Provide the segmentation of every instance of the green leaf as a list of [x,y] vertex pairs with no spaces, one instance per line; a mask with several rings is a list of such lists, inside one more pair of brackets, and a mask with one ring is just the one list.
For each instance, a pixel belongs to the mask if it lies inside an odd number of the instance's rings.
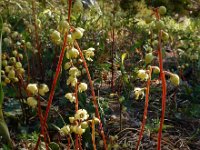
[[2,107],[4,96],[2,85],[0,82],[0,110]]
[[[7,125],[3,119],[1,119],[0,122],[0,134],[6,142],[10,145],[11,145],[11,141],[9,131]],[[1,109],[0,111],[2,111]]]
[[127,55],[127,53],[123,53],[121,56],[121,61],[122,65],[124,65],[124,61]]
[[57,143],[53,142],[52,141],[49,145],[49,147],[53,150],[60,150],[59,145]]

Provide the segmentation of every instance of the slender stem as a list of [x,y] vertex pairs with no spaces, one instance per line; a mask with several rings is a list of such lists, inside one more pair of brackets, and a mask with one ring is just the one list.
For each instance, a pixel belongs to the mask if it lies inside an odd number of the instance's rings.
[[[75,105],[75,110],[77,113],[79,105],[78,100],[78,82],[75,87],[75,96],[76,100]],[[76,139],[75,144],[76,149],[79,149],[79,137],[77,133],[75,136],[75,141]],[[76,122],[77,124],[79,123],[77,122]]]
[[114,28],[113,26],[112,33],[112,42],[111,55],[112,66],[111,67],[112,70],[111,71],[112,74],[111,85],[112,92],[114,92],[114,50],[115,38],[115,34],[114,36],[115,32]]
[[30,81],[31,76],[30,73],[30,66],[29,59],[26,46],[24,46],[24,50],[27,62],[28,68],[28,76],[27,83],[31,82]]
[[107,150],[106,138],[104,133],[101,120],[100,115],[98,109],[98,105],[95,94],[94,88],[91,77],[89,71],[88,67],[82,52],[77,42],[78,41],[75,41],[75,45],[77,48],[79,52],[79,54],[83,62],[84,68],[85,66],[86,71],[90,86],[93,100],[93,104],[95,108],[95,113],[97,117],[100,121],[100,127],[102,138],[104,142],[104,149]]
[[92,140],[93,146],[93,150],[96,150],[95,137],[95,124],[93,119],[92,121]]
[[67,150],[70,150],[71,145],[70,141],[70,137],[68,135],[68,139],[67,137],[68,141],[68,143]]
[[46,145],[46,149],[48,149],[48,145],[46,136],[45,132],[45,128],[43,122],[44,124],[43,120],[43,116],[42,113],[40,100],[40,96],[38,94],[37,98],[38,104],[38,117],[39,115],[41,129],[41,133],[44,137],[45,145]]
[[39,40],[38,31],[38,27],[36,21],[37,23],[37,20],[35,8],[35,0],[32,0],[32,5],[33,17],[34,21],[35,35],[35,41],[36,47],[38,51],[38,56],[39,60],[40,72],[42,77],[42,81],[44,78],[43,67],[42,62],[41,47]]
[[[47,106],[43,122],[43,124],[47,124],[46,123],[50,109],[54,95],[57,81],[61,70],[62,64],[62,63],[64,56],[65,48],[67,44],[67,39],[68,31],[65,33],[63,45],[61,50],[57,66],[56,71],[56,73],[54,77],[50,93]],[[69,6],[68,15],[68,21],[70,21],[71,10],[71,6],[72,0],[69,0],[70,8]],[[38,142],[37,143],[42,139],[40,138],[38,138]],[[43,126],[42,128],[44,128]]]
[[71,10],[72,4],[72,0],[67,1],[69,2],[68,13],[68,22],[70,23]]
[[146,88],[145,103],[144,111],[143,115],[143,119],[140,132],[138,141],[136,146],[136,150],[139,150],[140,146],[140,143],[142,139],[145,126],[147,118],[148,107],[149,99],[149,94],[151,81],[152,67],[150,67],[149,74],[149,78],[147,82]]
[[158,136],[158,141],[157,150],[161,150],[161,145],[162,131],[164,120],[165,113],[166,101],[166,83],[165,74],[163,70],[163,65],[162,52],[162,48],[161,41],[162,33],[160,30],[158,34],[159,34],[158,41],[159,39],[158,48],[158,53],[159,61],[160,75],[162,83],[162,111],[161,115],[160,124]]
[[2,62],[2,34],[3,24],[3,20],[1,16],[0,17],[1,23],[2,25],[0,35],[0,85],[1,83],[1,76]]

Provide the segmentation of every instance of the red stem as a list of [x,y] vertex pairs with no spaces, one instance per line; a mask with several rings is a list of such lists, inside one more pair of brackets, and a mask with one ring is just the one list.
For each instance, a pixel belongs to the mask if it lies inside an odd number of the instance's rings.
[[112,71],[111,69],[112,74],[111,85],[112,92],[114,92],[114,50],[115,38],[114,31],[114,27],[113,27],[111,35],[112,35],[112,42],[111,55],[112,66],[111,67]]
[[92,121],[92,140],[93,146],[93,150],[96,150],[95,137],[95,123],[93,119]]
[[[75,87],[75,95],[76,99],[75,106],[75,110],[77,113],[79,105],[78,100],[78,82]],[[75,148],[78,149],[79,149],[79,137],[77,133],[75,136],[75,141],[76,139],[75,144]],[[77,123],[78,125],[78,122]]]
[[38,105],[38,114],[40,121],[41,130],[41,134],[44,136],[44,140],[45,144],[47,150],[49,149],[48,146],[47,138],[45,132],[46,131],[48,130],[44,130],[47,128],[45,128],[45,124],[42,123],[44,123],[43,120],[43,116],[41,108],[40,99],[39,95],[38,97],[37,95]]
[[68,22],[70,23],[71,10],[72,4],[72,0],[69,0],[68,15]]
[[149,78],[147,82],[146,88],[145,103],[144,111],[143,115],[143,119],[140,132],[138,141],[136,146],[136,150],[139,150],[140,143],[142,139],[145,126],[147,118],[148,106],[149,98],[149,94],[151,81],[152,67],[150,67],[149,74]]
[[162,111],[161,115],[160,124],[158,136],[158,141],[157,150],[161,150],[161,145],[162,131],[164,120],[165,115],[166,99],[166,83],[165,74],[163,70],[163,65],[162,52],[162,48],[161,41],[162,33],[163,32],[159,31],[159,35],[158,39],[159,37],[158,49],[159,65],[160,71],[160,75],[162,83]]
[[91,90],[93,100],[93,104],[95,108],[95,113],[97,117],[100,121],[100,127],[102,138],[104,142],[104,149],[107,150],[106,138],[104,133],[101,120],[100,115],[98,109],[98,105],[95,94],[94,89],[94,88],[91,77],[89,71],[88,67],[82,52],[77,42],[75,40],[75,45],[77,48],[79,52],[79,54],[83,62],[84,67],[86,70],[87,75],[89,82]]
[[42,77],[42,81],[44,78],[43,67],[42,63],[41,48],[39,41],[38,30],[36,22],[37,21],[35,9],[35,0],[32,1],[32,6],[34,21],[35,34],[36,46],[36,47],[38,51],[38,56],[39,60],[40,72]]
[[[62,48],[62,50],[61,50],[58,62],[56,70],[56,73],[54,77],[50,93],[47,106],[43,122],[43,124],[47,124],[46,123],[50,109],[52,102],[55,91],[56,85],[60,72],[62,66],[62,62],[64,57],[65,48],[67,44],[67,40],[68,30],[65,34],[64,38],[64,42]],[[70,5],[68,12],[68,21],[70,21],[71,8],[72,0],[69,0],[69,5],[70,3],[69,7]],[[42,138],[38,138],[38,142],[36,143],[39,143],[41,139]],[[45,126],[41,127],[44,128],[44,127]]]
[[70,136],[68,136],[68,144],[67,148],[68,146],[67,150],[70,150],[71,145],[70,141],[71,143]]

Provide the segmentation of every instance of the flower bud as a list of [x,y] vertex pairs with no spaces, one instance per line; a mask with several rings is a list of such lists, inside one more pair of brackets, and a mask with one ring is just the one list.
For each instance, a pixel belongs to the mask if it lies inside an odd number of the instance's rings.
[[5,66],[5,72],[7,73],[14,68],[11,66]]
[[80,93],[86,91],[87,89],[87,84],[85,83],[80,83],[78,87],[78,89]]
[[72,66],[71,62],[67,62],[66,64],[65,62],[64,69],[67,70]]
[[80,39],[81,39],[85,30],[83,28],[77,27],[79,28],[75,28],[75,30],[72,34],[72,38],[73,40]]
[[69,120],[71,124],[73,124],[75,120],[75,118],[73,117],[69,117]]
[[96,117],[93,118],[95,124],[99,124],[100,122],[100,120]]
[[59,31],[61,32],[65,32],[69,30],[70,28],[70,26],[68,22],[69,21],[63,20],[61,21],[60,22],[58,28]]
[[79,135],[82,135],[85,131],[85,129],[82,129],[81,126],[77,126],[76,129],[75,133]]
[[10,79],[6,77],[4,80],[4,81],[6,84],[10,83]]
[[171,83],[175,86],[178,86],[180,82],[179,76],[176,74],[172,74],[170,75],[170,79]]
[[88,124],[87,121],[85,121],[81,123],[81,128],[84,129],[88,128]]
[[9,46],[12,44],[12,40],[9,38],[4,38],[3,40],[6,45]]
[[14,57],[10,57],[9,62],[11,64],[15,64],[16,62],[16,58]]
[[12,79],[13,82],[16,83],[14,82],[19,82],[19,79],[16,77]]
[[72,39],[72,35],[70,34],[68,34],[67,39],[68,43],[73,44],[74,40]]
[[144,19],[144,20],[146,23],[147,24],[151,23],[154,19],[153,18],[152,16],[146,16]]
[[42,96],[44,96],[49,90],[48,86],[45,84],[40,84],[39,87],[39,94]]
[[11,31],[9,27],[7,26],[3,26],[2,31],[2,33],[7,33],[8,35]]
[[25,71],[24,68],[19,68],[18,67],[17,72],[22,75],[22,73],[23,75]]
[[158,74],[160,73],[160,68],[156,66],[153,68],[153,73]]
[[8,74],[8,78],[13,79],[11,78],[15,78],[15,71],[14,70],[10,70]]
[[17,62],[15,65],[16,68],[22,68],[22,66],[21,62]]
[[18,53],[17,50],[13,50],[12,53],[12,54],[16,57]]
[[70,59],[77,58],[79,54],[79,52],[76,48],[72,47],[72,49],[68,50],[67,49],[66,56],[69,60]]
[[81,0],[76,0],[73,6],[73,11],[79,13],[83,11],[83,4]]
[[154,58],[153,54],[151,53],[147,53],[145,56],[145,62],[146,64],[150,64]]
[[60,34],[61,33],[55,30],[51,33],[51,38],[52,42],[56,43],[54,44],[59,44],[61,40]]
[[68,125],[66,125],[60,129],[60,134],[63,136],[67,136],[70,132],[70,126]]
[[23,54],[18,54],[19,57],[22,61],[23,57]]
[[8,63],[7,60],[3,60],[2,63],[2,65],[3,67],[7,66]]
[[167,32],[163,31],[162,32],[162,38],[165,42],[166,41],[169,39],[169,34]]
[[65,93],[65,98],[67,98],[71,103],[75,102],[76,98],[73,94],[74,93],[67,93],[66,95]]
[[165,6],[160,6],[158,10],[159,14],[162,15],[166,14],[167,10]]

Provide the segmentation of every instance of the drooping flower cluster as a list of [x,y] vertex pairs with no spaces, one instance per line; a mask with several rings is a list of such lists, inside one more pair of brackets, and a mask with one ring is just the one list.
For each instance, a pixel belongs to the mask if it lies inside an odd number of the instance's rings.
[[31,96],[27,98],[27,102],[26,102],[30,107],[35,108],[37,105],[37,101],[35,97],[33,97],[38,95],[38,94],[42,96],[46,96],[45,95],[49,90],[48,86],[45,84],[39,84],[39,85],[35,83],[29,83],[26,89],[32,96]]
[[[78,99],[77,92],[81,93],[87,91],[88,87],[87,83],[79,81],[79,77],[85,72],[84,68],[81,66],[83,63],[84,59],[80,59],[80,49],[77,48],[75,44],[76,40],[78,40],[82,38],[85,30],[79,27],[75,28],[73,26],[70,30],[69,22],[62,20],[59,25],[58,24],[57,30],[52,30],[50,37],[53,43],[59,45],[63,42],[61,34],[62,35],[66,35],[64,34],[68,33],[67,38],[67,44],[65,50],[65,56],[67,59],[63,67],[67,72],[67,76],[66,84],[74,89],[75,92],[71,92],[71,90],[65,94],[65,98],[71,102],[71,103],[75,103]],[[78,109],[73,117],[69,117],[70,125],[64,125],[60,130],[60,134],[64,136],[73,133],[80,135],[84,133],[86,128],[88,128],[88,124],[93,120],[88,120],[89,116],[88,112],[84,109]],[[92,59],[94,56],[94,48],[88,48],[87,50],[83,50],[83,54],[85,58],[85,60],[89,61],[93,61]],[[78,7],[79,3],[79,1],[75,1],[75,2],[74,6]],[[94,123],[99,123],[99,119],[95,118],[92,119],[96,122]],[[38,93],[37,89],[36,89],[31,93]],[[32,88],[38,87],[34,85]]]
[[89,119],[89,115],[87,111],[84,109],[79,109],[75,114],[73,117],[69,117],[70,125],[65,125],[60,129],[60,133],[62,136],[66,136],[72,133],[79,134],[77,135],[82,135],[89,126],[89,125],[94,119],[94,123],[97,124],[101,121],[98,118],[94,117],[93,119]]
[[2,85],[6,86],[6,85],[11,83],[15,83],[19,82],[19,78],[22,77],[23,77],[25,71],[20,61],[21,60],[23,59],[23,55],[16,50],[13,50],[12,53],[13,57],[12,55],[11,57],[6,53],[1,54],[2,62],[1,61],[2,65],[1,75],[2,81]]

